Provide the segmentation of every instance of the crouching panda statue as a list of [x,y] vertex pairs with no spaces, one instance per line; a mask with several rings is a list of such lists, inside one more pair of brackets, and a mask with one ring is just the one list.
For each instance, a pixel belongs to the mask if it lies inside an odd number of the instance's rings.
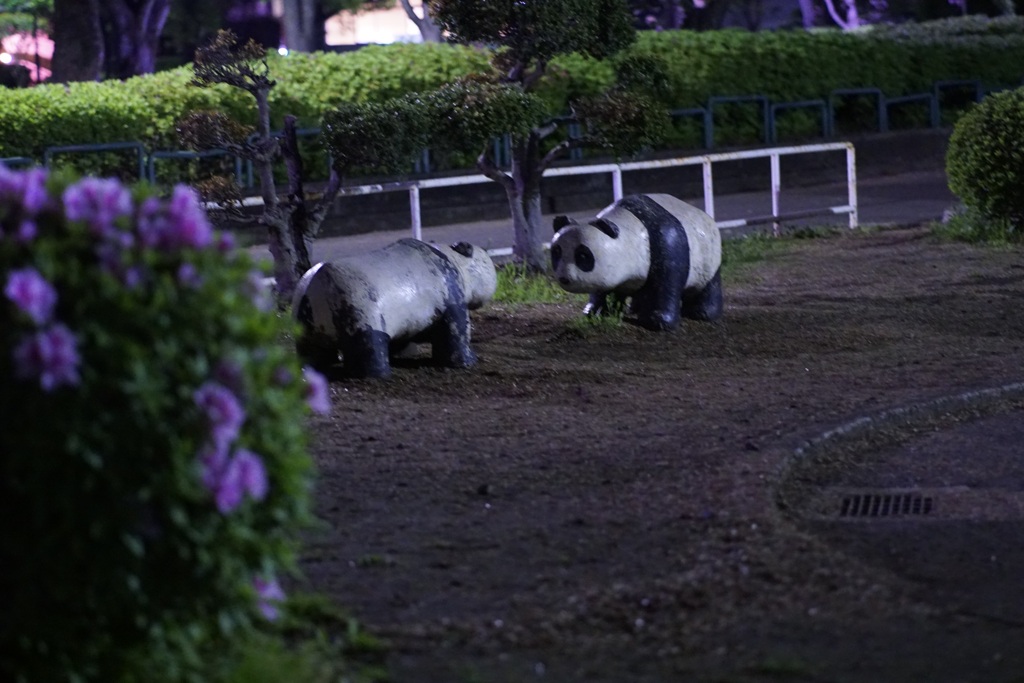
[[339,350],[346,375],[382,378],[391,376],[390,354],[413,342],[430,342],[434,363],[455,368],[472,366],[477,358],[471,348],[469,310],[480,307],[493,297],[497,282],[494,264],[485,250],[466,243],[442,246],[405,238],[377,251],[314,265],[302,277],[293,296],[292,311],[302,330],[296,348],[305,361],[323,370],[337,362]]
[[562,288],[571,292],[592,294],[584,311],[589,315],[606,314],[610,303],[622,305],[630,298],[629,313],[639,325],[652,330],[671,330],[677,326],[680,316],[700,320],[714,320],[721,316],[723,305],[720,271],[721,257],[721,235],[713,219],[706,213],[670,195],[664,194],[639,194],[625,197],[601,211],[594,220],[584,226],[564,216],[555,217],[554,226],[556,233],[551,244],[552,273]]

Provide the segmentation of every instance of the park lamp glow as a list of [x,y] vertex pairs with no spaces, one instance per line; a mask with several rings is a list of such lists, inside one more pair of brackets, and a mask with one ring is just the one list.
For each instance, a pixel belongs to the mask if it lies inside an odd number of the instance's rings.
[[279,55],[284,56],[288,56],[289,54],[289,50],[286,46],[282,45],[277,50]]
[[6,52],[0,52],[0,63],[5,64],[11,64],[13,61],[13,56]]

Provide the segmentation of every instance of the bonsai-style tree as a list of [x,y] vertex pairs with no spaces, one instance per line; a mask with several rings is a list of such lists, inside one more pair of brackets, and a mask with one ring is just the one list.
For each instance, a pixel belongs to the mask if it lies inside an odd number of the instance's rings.
[[[298,147],[296,116],[285,116],[280,140],[271,130],[269,95],[276,82],[270,78],[265,49],[253,42],[240,46],[231,31],[221,31],[209,46],[196,50],[193,84],[202,87],[220,83],[240,88],[254,96],[257,111],[255,127],[244,125],[217,111],[194,111],[177,124],[182,143],[194,150],[223,149],[255,164],[264,209],[258,220],[268,228],[269,245],[274,261],[275,292],[281,309],[289,305],[297,282],[311,266],[311,247],[346,177],[354,171],[396,171],[408,167],[427,142],[428,123],[415,96],[397,99],[391,107],[351,103],[339,107],[325,120],[324,134],[330,144],[337,137],[341,141],[331,145],[333,170],[315,202],[305,192],[303,160]],[[241,200],[241,191],[230,177],[215,177],[200,188],[206,198],[230,204]],[[287,173],[287,194],[279,197],[273,170],[279,158],[283,158]]]
[[[473,144],[481,151],[476,162],[480,171],[504,187],[510,206],[515,233],[513,256],[532,270],[546,270],[547,260],[542,246],[551,229],[541,226],[541,180],[544,170],[574,147],[597,146],[622,154],[650,145],[667,124],[667,113],[650,99],[630,90],[639,76],[651,82],[653,64],[627,64],[618,86],[600,96],[569,102],[572,116],[583,125],[584,135],[545,146],[545,139],[554,134],[565,121],[530,104],[529,96],[536,92],[555,57],[576,52],[598,59],[608,58],[630,45],[634,38],[631,11],[624,0],[426,0],[430,13],[450,38],[458,42],[494,46],[493,73],[482,79],[498,87],[451,87],[429,97],[435,110],[444,110],[446,97],[448,112],[433,119],[444,124],[428,132],[432,149]],[[511,143],[511,166],[507,171],[500,168],[491,155],[490,135],[508,133]],[[510,101],[509,89],[521,95],[513,117],[491,95]]]
[[[202,87],[220,83],[246,90],[256,100],[256,127],[244,125],[217,111],[199,111],[191,113],[178,124],[178,131],[184,145],[195,150],[223,149],[253,163],[258,177],[263,210],[259,219],[268,229],[270,250],[274,260],[275,291],[280,305],[287,305],[298,280],[311,265],[310,252],[312,243],[340,188],[340,176],[333,171],[318,201],[308,202],[304,187],[303,161],[299,151],[296,132],[297,122],[294,116],[285,116],[283,135],[280,140],[272,133],[269,95],[276,82],[270,78],[265,49],[252,41],[240,46],[230,31],[221,31],[209,45],[195,51],[193,84]],[[241,193],[230,179],[220,178],[215,192],[206,186],[207,198],[238,199]],[[288,187],[285,199],[279,197],[274,177],[274,167],[279,157],[283,157],[287,170]]]

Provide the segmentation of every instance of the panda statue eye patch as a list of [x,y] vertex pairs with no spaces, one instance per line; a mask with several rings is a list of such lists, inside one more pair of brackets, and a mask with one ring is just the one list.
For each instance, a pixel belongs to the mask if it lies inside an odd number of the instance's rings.
[[556,244],[551,247],[550,253],[553,267],[557,269],[559,263],[562,257],[562,251],[561,246]]
[[584,245],[578,245],[574,251],[574,258],[575,264],[582,272],[591,272],[595,266],[595,260],[594,255],[590,248]]

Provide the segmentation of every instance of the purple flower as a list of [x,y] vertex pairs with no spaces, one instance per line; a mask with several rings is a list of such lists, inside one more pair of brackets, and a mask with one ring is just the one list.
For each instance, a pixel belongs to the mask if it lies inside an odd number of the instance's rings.
[[248,294],[256,308],[262,312],[270,312],[274,307],[274,300],[272,294],[272,280],[265,277],[261,271],[257,270],[252,270],[248,275],[245,286],[245,290]]
[[18,239],[23,243],[27,243],[33,240],[36,236],[38,232],[38,228],[36,222],[31,219],[25,219],[20,222],[17,234]]
[[213,230],[195,192],[186,185],[177,185],[174,189],[168,205],[169,226],[167,230],[167,237],[171,246],[182,247],[203,248],[210,245],[213,241]]
[[129,190],[115,179],[102,179],[89,177],[67,187],[62,195],[66,215],[69,220],[87,222],[95,235],[106,236],[112,232],[114,221],[121,217],[130,215],[132,211],[132,199]]
[[283,366],[276,368],[273,374],[273,381],[279,385],[286,386],[290,384],[293,380],[293,373],[286,367]]
[[149,197],[143,201],[139,207],[136,222],[136,229],[142,246],[149,248],[156,248],[163,243],[168,224],[167,218],[163,214],[160,200],[155,197]]
[[220,232],[216,235],[215,248],[221,253],[228,253],[235,249],[236,245],[235,239],[233,233],[224,232]]
[[194,289],[198,289],[203,284],[203,279],[199,274],[196,268],[192,263],[184,262],[179,267],[177,271],[177,281],[181,286]]
[[201,478],[205,487],[213,494],[218,511],[223,514],[228,514],[239,506],[246,496],[258,501],[262,500],[268,492],[268,479],[264,464],[258,455],[246,449],[239,449],[229,460],[222,450],[206,448],[200,455]]
[[45,169],[33,168],[21,173],[9,170],[5,167],[0,170],[0,198],[12,200],[20,204],[24,212],[29,215],[35,215],[48,203],[49,197],[46,188],[47,173]]
[[49,196],[46,189],[47,171],[41,168],[32,168],[22,173],[22,193],[21,202],[25,211],[31,215],[37,214],[49,202]]
[[146,271],[136,265],[125,269],[122,275],[122,281],[128,289],[134,289],[140,286],[146,278]]
[[265,579],[261,577],[256,577],[253,582],[253,586],[257,594],[258,600],[258,608],[263,616],[268,620],[272,621],[277,619],[280,615],[278,604],[286,599],[286,597],[276,578],[272,577]]
[[76,339],[68,328],[60,324],[56,324],[45,330],[36,333],[23,340],[15,349],[13,354],[18,378],[26,379],[38,377],[43,391],[49,391],[63,384],[76,385],[80,380],[78,372],[79,358]]
[[50,321],[57,301],[57,294],[53,286],[42,277],[33,267],[10,272],[4,291],[5,295],[21,310],[28,315],[38,325],[42,325]]
[[211,435],[215,445],[219,448],[225,449],[234,441],[245,418],[244,409],[231,391],[222,385],[215,382],[206,382],[194,393],[193,398],[197,406],[204,410],[211,425]]
[[256,501],[260,501],[265,498],[269,487],[267,474],[263,461],[257,454],[245,449],[238,449],[228,468],[237,471],[237,477],[243,491]]
[[227,468],[229,462],[228,451],[223,448],[219,448],[212,444],[208,444],[199,452],[200,480],[209,491],[216,493],[220,482]]
[[233,360],[227,359],[222,359],[214,369],[213,374],[214,379],[221,384],[226,387],[237,396],[242,396],[244,391],[245,381],[244,371],[241,364]]
[[329,414],[331,407],[328,388],[328,384],[324,376],[312,368],[303,367],[303,375],[306,382],[306,401],[312,411],[321,414]]

